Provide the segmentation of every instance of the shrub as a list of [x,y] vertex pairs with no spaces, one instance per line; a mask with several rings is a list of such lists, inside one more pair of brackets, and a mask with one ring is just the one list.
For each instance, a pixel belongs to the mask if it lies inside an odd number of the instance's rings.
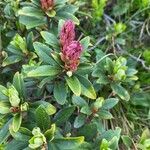
[[[137,71],[134,65],[131,65],[128,57],[116,54],[115,45],[125,45],[125,41],[122,36],[127,27],[125,23],[119,22],[113,24],[107,28],[107,34],[105,39],[108,43],[112,43],[113,50],[109,53],[105,52],[99,48],[92,47],[93,39],[87,34],[80,35],[82,29],[79,24],[81,19],[79,13],[78,8],[80,1],[76,3],[68,0],[35,0],[27,1],[22,0],[18,1],[8,1],[0,2],[0,11],[2,11],[0,26],[0,62],[1,66],[0,93],[0,149],[13,150],[27,149],[73,150],[77,149],[82,150],[100,149],[101,150],[113,150],[118,149],[121,138],[125,146],[130,147],[133,143],[132,139],[128,136],[120,134],[125,131],[118,125],[113,124],[113,120],[117,113],[120,114],[123,109],[130,104],[131,97],[135,94],[133,91],[137,85]],[[91,14],[94,15],[93,27],[96,27],[97,22],[101,20],[108,1],[93,1],[91,5],[93,9]],[[149,147],[147,137],[142,137],[139,143],[139,147]],[[147,60],[148,51],[143,54]],[[78,11],[79,20],[74,14]],[[149,130],[147,129],[143,134]]]

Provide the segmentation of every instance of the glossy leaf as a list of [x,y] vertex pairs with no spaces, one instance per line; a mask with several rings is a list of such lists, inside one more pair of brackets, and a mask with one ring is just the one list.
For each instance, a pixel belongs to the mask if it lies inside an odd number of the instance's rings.
[[60,110],[54,117],[54,122],[57,124],[55,125],[59,125],[58,126],[63,124],[63,123],[67,121],[72,114],[74,112],[75,108],[74,106],[69,106],[71,107],[67,107],[65,108]]
[[45,31],[42,31],[41,34],[44,39],[46,42],[48,44],[53,47],[58,47],[59,45],[59,43],[57,37],[53,34],[49,32]]
[[36,109],[35,114],[36,121],[38,128],[39,126],[41,130],[46,131],[50,126],[50,118],[45,109],[43,106],[44,105],[41,105]]
[[80,80],[82,92],[81,93],[87,97],[91,99],[96,99],[96,93],[94,88],[91,82],[86,78],[82,76],[78,76],[79,82]]
[[30,71],[27,73],[27,77],[38,77],[51,76],[55,76],[61,72],[61,70],[55,67],[53,67],[48,65],[45,65],[37,67],[35,70]]
[[54,144],[58,146],[56,147],[58,147],[62,150],[66,150],[69,149],[67,150],[71,149],[78,148],[78,146],[80,146],[84,141],[84,137],[82,136],[80,137],[69,137],[57,139],[52,142],[56,143]]
[[74,76],[70,77],[67,77],[66,80],[67,83],[72,92],[77,96],[80,96],[81,92],[81,85],[78,79],[79,78],[77,78]]
[[86,117],[85,115],[82,114],[78,115],[75,119],[74,124],[74,128],[79,128],[84,125]]
[[5,114],[10,113],[10,107],[11,107],[9,103],[10,102],[0,101],[0,114]]
[[19,129],[21,125],[22,119],[22,115],[19,113],[15,115],[13,119],[12,126],[14,132],[17,132]]
[[47,64],[52,65],[52,66],[57,65],[55,61],[53,59],[50,54],[52,51],[49,47],[43,44],[38,42],[34,42],[33,45],[36,52],[42,61]]
[[111,87],[114,92],[122,99],[128,101],[130,98],[130,96],[127,90],[120,85],[118,84],[113,83],[115,84],[111,84]]
[[10,120],[1,128],[0,133],[0,144],[2,144],[9,136],[10,135],[9,130],[9,126],[12,121],[12,119]]
[[18,71],[14,76],[13,80],[13,84],[16,89],[21,97],[25,99],[26,97],[25,88],[24,79],[23,81],[23,77],[21,74],[20,75]]
[[44,134],[48,141],[52,141],[54,138],[54,133],[56,132],[56,128],[55,124],[52,124],[50,129],[47,130]]
[[84,38],[80,41],[82,46],[83,46],[83,50],[87,50],[88,47],[90,43],[90,37],[88,36]]
[[117,98],[108,98],[110,99],[106,99],[102,107],[104,109],[110,109],[114,107],[119,101]]
[[54,85],[54,96],[57,102],[62,105],[66,102],[67,94],[67,90],[65,84],[66,83],[59,81],[61,82],[56,82]]

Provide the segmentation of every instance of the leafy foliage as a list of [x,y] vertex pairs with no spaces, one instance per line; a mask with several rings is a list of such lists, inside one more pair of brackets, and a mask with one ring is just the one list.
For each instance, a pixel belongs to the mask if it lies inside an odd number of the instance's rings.
[[149,82],[150,46],[148,41],[150,36],[149,26],[150,18],[150,4],[149,0],[124,0],[120,1],[94,0],[89,1],[83,0],[31,0],[9,1],[5,0],[0,3],[0,99],[0,149],[9,150],[47,149],[56,150],[92,150],[138,149],[145,150],[150,149],[150,135],[149,131],[150,115],[150,93]]

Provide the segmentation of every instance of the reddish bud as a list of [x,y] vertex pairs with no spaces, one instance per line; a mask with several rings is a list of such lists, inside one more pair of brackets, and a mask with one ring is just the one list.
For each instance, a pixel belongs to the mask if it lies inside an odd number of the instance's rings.
[[73,71],[73,72],[77,70],[78,64],[79,66],[80,57],[82,50],[83,49],[81,44],[77,41],[73,41],[69,44],[71,45],[66,46],[63,48],[63,52],[61,56],[62,61],[66,62],[65,63],[65,69],[72,71]]
[[74,23],[70,20],[69,20],[67,21],[66,21],[62,28],[60,35],[60,41],[62,48],[62,53],[61,58],[64,63],[65,63],[65,69],[73,72],[76,71],[80,61],[80,56],[83,48],[82,47],[82,46],[79,41],[75,41],[75,27]]
[[54,0],[40,0],[42,9],[45,11],[52,10],[52,9],[54,5]]
[[70,20],[66,21],[62,28],[60,35],[60,41],[62,46],[66,46],[70,44],[70,42],[72,42],[75,38],[75,27],[74,23]]

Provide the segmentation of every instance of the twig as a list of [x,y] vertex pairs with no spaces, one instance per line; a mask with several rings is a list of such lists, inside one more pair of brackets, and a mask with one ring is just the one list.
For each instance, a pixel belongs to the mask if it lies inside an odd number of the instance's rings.
[[105,19],[111,21],[112,23],[116,23],[116,21],[106,14],[104,14]]
[[149,25],[149,20],[150,22],[149,18],[146,25],[146,30],[149,36],[150,36]]
[[141,31],[139,37],[140,42],[143,35],[144,30],[146,23],[146,21],[145,21],[142,26]]
[[135,55],[130,54],[122,49],[120,46],[120,45],[117,44],[118,49],[120,50],[125,54],[129,56],[133,59],[140,63],[141,63],[141,64],[145,70],[146,70],[150,71],[150,66],[146,66],[145,62],[146,64],[146,62],[139,57],[133,56]]
[[140,62],[142,64],[143,68],[150,71],[150,66],[146,66],[145,61],[130,54],[128,54],[129,56],[138,62]]
[[150,90],[150,86],[145,86],[147,87],[143,87],[142,90],[145,91]]
[[114,56],[114,54],[112,53],[110,53],[104,56],[98,61],[94,64],[96,65],[102,61],[104,59],[110,56]]
[[78,39],[78,41],[80,41],[84,34],[82,32]]
[[93,50],[101,43],[107,38],[103,37],[101,38],[99,38],[95,45],[89,49],[89,51]]

